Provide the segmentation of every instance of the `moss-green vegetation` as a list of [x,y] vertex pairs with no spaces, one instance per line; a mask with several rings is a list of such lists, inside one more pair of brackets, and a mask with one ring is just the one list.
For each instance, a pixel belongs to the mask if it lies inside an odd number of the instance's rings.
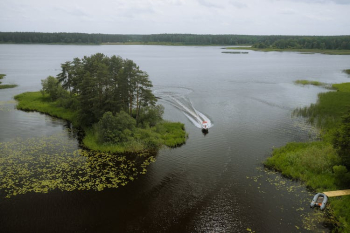
[[121,186],[125,186],[128,182],[135,180],[141,174],[145,174],[150,163],[155,161],[154,157],[146,153],[130,156],[101,153],[97,153],[84,150],[76,150],[76,141],[67,139],[64,132],[53,136],[38,138],[33,138],[25,140],[18,139],[14,141],[0,143],[0,195],[8,198],[20,194],[24,194],[30,192],[46,193],[55,189],[63,191],[84,190],[90,190],[101,191],[107,188],[117,188]]
[[350,76],[350,69],[347,69],[343,70],[343,72],[349,74]]
[[86,135],[83,141],[84,145],[88,148],[97,151],[101,151],[113,153],[134,152],[153,150],[158,148],[164,145],[171,147],[175,147],[185,143],[187,136],[184,130],[184,126],[182,123],[162,122],[153,127],[144,128],[135,128],[133,132],[131,137],[126,141],[118,143],[99,143],[97,132],[91,129],[86,131]]
[[299,179],[305,182],[307,186],[312,188],[319,192],[337,189],[336,182],[336,177],[333,171],[333,166],[340,165],[340,159],[335,150],[330,143],[319,142],[305,143],[290,143],[283,147],[282,148],[274,149],[272,157],[268,158],[264,165],[271,167],[281,172],[285,176],[295,179]]
[[292,52],[299,52],[305,54],[309,54],[318,53],[332,55],[350,55],[350,50],[332,50],[312,49],[296,49],[288,48],[284,49],[274,48],[263,48],[245,47],[228,47],[225,49],[244,50],[251,50],[256,51],[269,52],[276,51],[281,52],[285,51]]
[[[142,129],[143,128],[135,128],[134,132],[131,132],[132,136],[127,141],[119,143],[100,143],[97,135],[93,128],[84,128],[85,132],[85,136],[83,140],[84,145],[88,148],[96,151],[116,153],[131,152],[138,152],[157,149],[163,145],[174,147],[185,143],[187,136],[182,123],[162,122],[155,126]],[[72,122],[76,126],[80,126],[79,122],[77,118],[77,113],[71,110],[59,106],[58,101],[52,101],[48,95],[44,95],[40,92],[28,92],[15,96],[15,98],[18,102],[17,109],[28,111],[37,111]]]
[[299,116],[307,117],[310,123],[314,124],[322,129],[326,130],[330,130],[336,127],[340,124],[342,116],[346,113],[350,104],[350,83],[346,83],[342,84],[333,84],[332,87],[338,91],[332,92],[320,93],[318,96],[318,100],[316,104],[312,104],[308,107],[301,108],[297,109],[293,112],[294,115]]
[[0,83],[0,89],[5,89],[17,87],[19,85],[13,84],[8,84],[4,85],[6,84],[2,85]]
[[317,81],[303,80],[298,80],[294,81],[295,84],[302,85],[311,85],[323,87],[328,89],[332,89],[332,85],[330,84],[325,83]]
[[[273,156],[267,159],[265,165],[281,172],[286,176],[304,181],[307,186],[319,192],[342,189],[348,189],[350,183],[349,160],[348,145],[347,141],[349,116],[343,117],[348,112],[350,105],[350,83],[345,83],[341,84],[334,84],[332,87],[338,91],[334,92],[320,93],[317,103],[305,108],[295,110],[294,114],[299,116],[308,117],[309,122],[322,129],[322,141],[303,143],[288,143],[285,147],[273,150]],[[330,212],[336,217],[336,229],[342,232],[350,232],[350,218],[349,205],[350,197],[341,197],[337,198],[330,198]]]
[[40,112],[56,117],[67,120],[73,123],[74,125],[79,126],[79,122],[76,120],[77,115],[74,111],[58,106],[58,105],[57,101],[51,101],[51,100],[48,94],[44,95],[43,96],[41,92],[27,92],[15,96],[14,98],[18,101],[17,108],[18,109],[28,111],[36,111]]
[[[2,82],[0,82],[0,89],[4,89],[17,87],[17,85],[15,84],[11,84],[1,85]],[[0,74],[0,79],[2,79],[7,75],[4,74]]]

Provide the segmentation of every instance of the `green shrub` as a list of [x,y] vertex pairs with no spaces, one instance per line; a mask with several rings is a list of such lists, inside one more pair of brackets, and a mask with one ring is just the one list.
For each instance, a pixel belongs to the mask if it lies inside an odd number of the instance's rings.
[[136,126],[136,121],[129,115],[123,111],[122,111],[115,116],[110,112],[106,112],[94,128],[95,128],[98,138],[99,143],[115,143],[124,142],[128,141],[128,138],[133,136],[131,132]]

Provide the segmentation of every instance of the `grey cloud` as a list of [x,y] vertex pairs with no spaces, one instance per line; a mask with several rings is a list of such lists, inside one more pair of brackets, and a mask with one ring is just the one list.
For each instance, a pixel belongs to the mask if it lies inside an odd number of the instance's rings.
[[345,5],[350,4],[350,0],[287,0],[290,1],[295,1],[308,3],[312,4],[317,3],[332,3]]
[[222,9],[224,7],[214,4],[207,0],[198,0],[198,3],[203,6],[211,8],[218,8]]
[[81,9],[77,7],[69,8],[58,7],[54,7],[54,11],[68,15],[72,16],[83,17],[89,17],[90,15],[85,12]]
[[229,3],[234,6],[238,8],[246,8],[247,6],[247,5],[241,2],[234,0],[230,0]]

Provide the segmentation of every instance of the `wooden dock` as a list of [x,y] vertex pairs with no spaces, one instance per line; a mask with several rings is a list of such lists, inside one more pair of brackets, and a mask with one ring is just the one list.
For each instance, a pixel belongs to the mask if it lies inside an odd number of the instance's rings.
[[342,190],[332,191],[322,192],[329,197],[333,197],[340,196],[350,195],[350,189],[346,190]]

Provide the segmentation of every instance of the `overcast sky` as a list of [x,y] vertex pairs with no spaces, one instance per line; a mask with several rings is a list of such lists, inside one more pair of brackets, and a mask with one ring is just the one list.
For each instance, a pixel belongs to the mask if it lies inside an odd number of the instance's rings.
[[147,34],[170,33],[217,34],[277,35],[350,35],[350,0],[0,0],[0,31],[53,32],[74,32],[120,34]]

